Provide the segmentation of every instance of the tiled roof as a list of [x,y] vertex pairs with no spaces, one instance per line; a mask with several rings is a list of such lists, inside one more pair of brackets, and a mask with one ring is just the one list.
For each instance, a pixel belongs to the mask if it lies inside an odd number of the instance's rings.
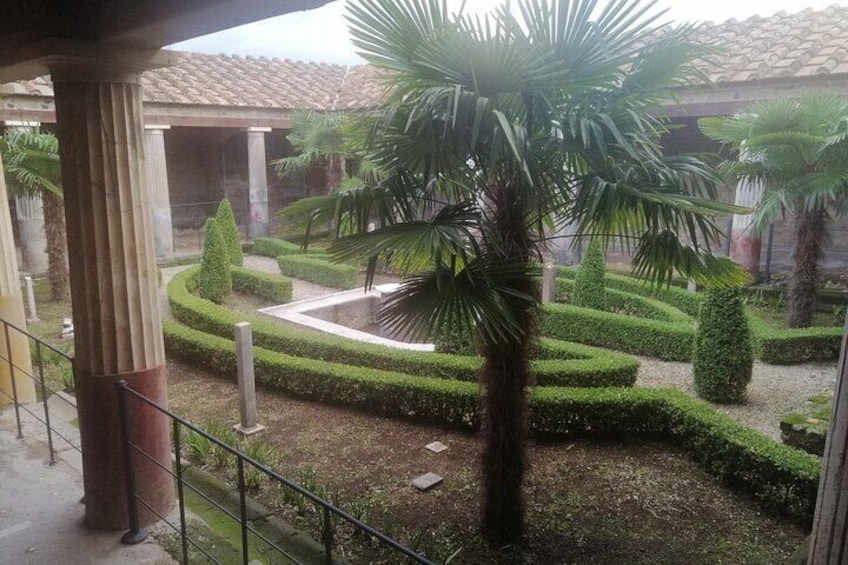
[[700,29],[698,40],[722,48],[721,54],[713,58],[716,64],[704,67],[711,79],[718,82],[737,82],[787,78],[802,78],[820,75],[848,74],[848,8],[834,5],[818,11],[809,8],[798,13],[781,12],[769,17],[756,16],[742,21],[730,20],[720,24],[707,24]]
[[[148,71],[142,74],[145,101],[165,104],[288,109],[342,110],[373,106],[379,99],[383,88],[376,76],[377,70],[365,65],[349,67],[340,65],[310,63],[259,57],[179,53],[177,66]],[[843,75],[848,79],[848,7],[832,6],[823,10],[807,9],[798,13],[781,12],[769,17],[756,16],[742,21],[730,20],[717,24],[705,24],[697,31],[697,40],[721,49],[702,69],[715,82],[747,82],[774,79],[798,79],[826,75]],[[13,93],[52,96],[50,80],[42,78],[0,87],[0,95]]]

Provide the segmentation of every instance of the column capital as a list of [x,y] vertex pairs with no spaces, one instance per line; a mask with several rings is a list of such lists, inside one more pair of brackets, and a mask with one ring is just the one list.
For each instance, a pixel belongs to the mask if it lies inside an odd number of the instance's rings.
[[166,130],[172,129],[170,125],[156,124],[145,124],[144,127],[145,131],[152,133],[162,133]]
[[249,133],[269,133],[273,130],[272,129],[271,127],[248,127],[243,130]]
[[41,126],[41,123],[37,121],[6,120],[5,120],[2,122],[5,127],[10,128],[37,128]]

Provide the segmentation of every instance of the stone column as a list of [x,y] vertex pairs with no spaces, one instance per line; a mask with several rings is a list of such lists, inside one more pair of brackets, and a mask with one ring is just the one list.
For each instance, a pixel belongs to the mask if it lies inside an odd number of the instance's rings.
[[[0,160],[0,318],[20,328],[26,328],[26,319],[16,259],[8,197],[1,159]],[[14,371],[14,387],[19,403],[28,403],[36,401],[34,381],[18,370],[10,368],[7,360],[11,359],[15,365],[32,375],[29,341],[26,337],[10,328],[9,333],[10,343],[7,349],[5,334],[0,326],[0,354],[3,358],[0,362],[0,406],[11,404],[13,396],[12,376]]]
[[[36,194],[29,196],[16,196],[16,214],[22,258],[21,269],[27,272],[40,275],[47,272],[48,266],[47,244],[45,231],[42,198],[40,194]],[[6,121],[5,125],[8,129],[20,131],[34,131],[41,125],[37,122]]]
[[145,125],[144,144],[146,163],[146,171],[152,207],[153,231],[156,257],[162,259],[169,258],[174,255],[174,248],[169,187],[164,139],[164,132],[171,127],[167,125]]
[[[762,242],[759,234],[754,233],[751,229],[752,214],[740,215],[736,213],[733,217],[730,238],[730,258],[744,268],[756,279],[759,274],[760,259]],[[758,206],[763,193],[763,186],[758,183],[750,183],[746,181],[740,181],[737,186],[735,198],[735,205],[753,209]]]
[[570,222],[559,225],[549,243],[549,248],[553,254],[553,258],[556,264],[565,265],[572,265],[579,264],[581,259],[581,250],[579,242],[576,238],[577,228],[575,222]]
[[809,565],[842,565],[848,562],[848,479],[848,315],[843,331],[842,348],[838,368],[839,372],[828,436],[826,442],[821,476],[808,558]]
[[265,148],[265,134],[271,131],[271,128],[263,127],[252,127],[246,129],[247,135],[249,177],[249,236],[251,240],[260,237],[267,237],[269,233],[269,218],[267,172],[267,160]]
[[[149,194],[146,184],[141,99],[138,67],[107,66],[108,58],[59,61],[51,66],[63,179],[75,340],[75,356],[87,526],[97,529],[122,529],[128,527],[122,446],[117,409],[116,383],[125,379],[131,388],[162,406],[167,406],[164,350],[156,280]],[[167,418],[129,396],[129,427],[132,441],[167,469],[171,467],[169,427]],[[171,510],[174,500],[172,477],[141,455],[133,453],[138,495],[164,516]],[[142,526],[157,519],[140,504]]]

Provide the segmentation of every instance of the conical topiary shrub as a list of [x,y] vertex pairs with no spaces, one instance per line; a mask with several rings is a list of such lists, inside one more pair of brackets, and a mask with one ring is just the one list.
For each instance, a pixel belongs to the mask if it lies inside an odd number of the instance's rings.
[[696,392],[704,399],[719,403],[740,403],[745,401],[746,388],[751,379],[753,360],[753,350],[750,331],[745,314],[742,300],[737,289],[712,289],[707,291],[701,306],[698,329],[696,333],[693,358],[693,369]]
[[201,267],[197,287],[199,296],[220,304],[232,289],[232,279],[229,260],[222,235],[215,219],[210,217],[206,222]]
[[220,203],[217,209],[215,219],[222,236],[227,253],[229,263],[238,266],[243,266],[243,255],[240,238],[240,235],[229,200],[225,198]]
[[575,279],[572,301],[572,305],[600,310],[605,310],[605,259],[603,250],[599,242],[592,241],[580,263]]

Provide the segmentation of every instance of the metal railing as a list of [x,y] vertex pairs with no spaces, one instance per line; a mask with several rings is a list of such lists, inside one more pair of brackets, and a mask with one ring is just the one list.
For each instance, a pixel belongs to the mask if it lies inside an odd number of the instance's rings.
[[[321,542],[323,546],[325,563],[333,564],[334,522],[339,520],[349,523],[355,530],[377,541],[406,562],[433,565],[430,561],[322,498],[280,475],[261,462],[234,448],[132,389],[124,380],[117,385],[119,415],[125,461],[130,530],[124,536],[125,543],[137,543],[146,538],[146,532],[139,526],[139,505],[143,506],[180,536],[182,563],[189,564],[189,547],[195,548],[213,563],[221,563],[189,536],[186,523],[186,487],[239,525],[241,536],[241,562],[245,565],[250,563],[251,535],[264,545],[292,563],[304,563],[252,526],[248,517],[247,472],[252,468],[279,485],[292,490],[315,505],[321,519]],[[204,438],[236,459],[236,479],[239,502],[237,514],[231,511],[183,478],[182,439],[183,428]],[[130,401],[137,402],[162,414],[171,421],[175,463],[173,469],[167,467],[130,438],[132,405]],[[179,509],[179,524],[174,524],[139,496],[134,473],[133,452],[138,454],[172,477],[176,483]]]
[[[68,433],[64,432],[51,421],[50,407],[48,401],[52,397],[60,400],[76,411],[76,405],[69,399],[47,384],[45,370],[58,370],[68,374],[72,387],[76,382],[76,374],[73,357],[19,327],[5,320],[0,319],[4,349],[0,351],[0,363],[5,364],[9,372],[11,394],[1,389],[0,393],[13,403],[18,439],[24,438],[21,411],[25,412],[45,427],[49,451],[49,465],[55,464],[56,458],[54,438],[58,438],[75,450],[81,453],[81,447],[78,442],[70,438]],[[41,395],[40,402],[30,403],[21,402],[22,395],[17,382],[22,375],[33,381],[37,395]],[[30,359],[15,359],[13,343],[24,338],[29,344]],[[36,403],[41,403],[41,411],[34,407]]]

